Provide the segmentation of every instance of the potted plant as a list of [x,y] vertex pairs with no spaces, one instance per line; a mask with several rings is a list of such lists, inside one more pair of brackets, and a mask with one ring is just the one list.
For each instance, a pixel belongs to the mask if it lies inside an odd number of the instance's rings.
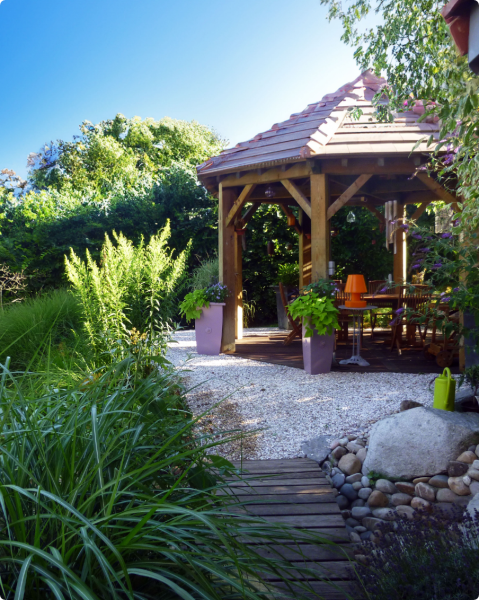
[[[297,263],[295,264],[283,264],[279,266],[277,281],[282,283],[287,299],[291,293],[299,291],[299,267]],[[292,327],[287,317],[282,301],[278,285],[272,286],[276,294],[277,316],[279,329],[292,330]]]
[[180,306],[180,313],[185,316],[187,321],[195,320],[195,328],[197,351],[200,354],[211,355],[218,355],[221,349],[221,345],[223,324],[223,309],[228,293],[228,289],[221,283],[216,283],[206,288],[194,290],[193,292],[187,294]]
[[334,329],[339,328],[338,317],[339,310],[334,306],[335,284],[325,279],[304,288],[300,296],[289,305],[288,309],[292,317],[301,321],[303,329],[302,341],[304,368],[309,374],[330,373],[334,349]]

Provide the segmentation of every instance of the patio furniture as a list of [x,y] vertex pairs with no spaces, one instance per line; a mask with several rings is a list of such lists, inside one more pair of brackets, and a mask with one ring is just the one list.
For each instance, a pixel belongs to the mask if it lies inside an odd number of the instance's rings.
[[[429,360],[435,360],[437,365],[443,368],[451,366],[454,359],[459,353],[459,341],[457,338],[457,333],[454,331],[448,334],[444,334],[439,338],[437,334],[437,322],[435,318],[432,318],[432,328],[431,343],[426,345],[425,344],[426,333],[431,319],[429,316],[425,321],[424,342],[424,355]],[[440,304],[432,303],[428,306],[433,307],[445,314],[450,321],[459,322],[459,311],[450,308],[449,304]]]
[[[391,350],[396,346],[399,354],[401,354],[403,345],[402,336],[403,326],[406,325],[406,343],[411,346],[424,347],[425,333],[423,334],[421,327],[424,327],[424,331],[427,331],[427,325],[426,321],[420,324],[419,319],[425,316],[425,312],[430,302],[431,296],[428,286],[416,285],[413,290],[408,286],[400,286],[400,308],[404,309],[403,313],[394,315],[392,329],[391,346]],[[420,343],[416,344],[416,330],[419,330]]]
[[291,331],[283,342],[283,345],[287,345],[291,344],[293,340],[297,337],[302,338],[302,326],[300,320],[294,320],[291,316],[288,310],[288,305],[289,303],[285,291],[283,284],[280,281],[279,285],[279,289],[281,298],[285,312],[292,327],[292,331]]
[[[368,282],[368,293],[363,295],[363,299],[379,308],[385,308],[392,309],[385,315],[391,320],[393,319],[395,311],[400,307],[401,297],[400,289],[396,287],[387,287],[389,282],[385,280],[372,280]],[[374,330],[377,325],[378,314],[371,311],[371,339],[374,339]]]
[[339,361],[339,365],[347,365],[352,364],[365,367],[371,364],[360,355],[361,348],[362,328],[362,323],[364,312],[368,310],[371,311],[377,308],[376,306],[368,305],[362,308],[351,308],[341,304],[338,308],[352,315],[353,321],[353,346],[351,358]]

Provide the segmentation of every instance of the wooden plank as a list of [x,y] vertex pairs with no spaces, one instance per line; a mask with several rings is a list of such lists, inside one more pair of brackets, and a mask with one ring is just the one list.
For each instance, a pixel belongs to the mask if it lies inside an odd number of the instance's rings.
[[235,246],[236,242],[234,228],[233,224],[226,225],[227,217],[236,199],[236,192],[232,189],[225,189],[220,183],[219,190],[219,222],[218,226],[219,240],[219,279],[230,290],[230,295],[226,298],[223,316],[223,328],[221,350],[223,352],[234,352],[235,348],[235,329],[236,317],[235,294],[234,294],[236,283],[235,266]]
[[371,174],[361,174],[356,180],[328,209],[327,214],[327,220],[331,219],[336,213],[341,208],[347,203],[349,199],[353,197],[371,177]]
[[[274,543],[284,545],[295,545],[302,543],[312,543],[317,541],[319,543],[338,543],[349,542],[349,535],[344,525],[341,527],[327,527],[323,528],[319,527],[311,531],[298,529],[294,533],[294,540],[290,537],[288,538],[274,539]],[[241,541],[250,545],[259,546],[271,543],[272,540],[267,537],[253,536],[241,536]]]
[[312,174],[311,177],[311,280],[313,283],[322,278],[328,278],[329,245],[330,241],[330,226],[327,216],[327,212],[329,204],[329,186],[328,175],[322,174]]
[[241,212],[243,207],[248,200],[255,188],[255,184],[249,184],[244,187],[239,197],[235,201],[227,216],[226,221],[226,227],[228,227],[234,223],[235,219],[239,216]]
[[[403,283],[406,281],[407,265],[406,260],[407,262],[406,239],[404,228],[398,227],[394,234],[396,240],[395,247],[396,251],[393,257],[393,278],[395,283]],[[406,214],[404,205],[398,205],[398,211],[396,219],[403,219]]]
[[281,182],[291,195],[297,202],[303,211],[311,218],[311,204],[307,197],[303,193],[296,185],[292,180],[288,179],[282,179]]
[[235,234],[235,309],[235,338],[241,340],[243,337],[243,290],[242,267],[242,235]]
[[298,468],[309,467],[320,470],[318,463],[310,459],[304,458],[299,458],[297,459],[275,459],[255,460],[231,461],[236,468],[245,469],[251,471],[254,469],[260,468],[262,473],[267,471],[275,474],[277,468],[289,468],[296,471]]
[[301,561],[346,560],[348,556],[352,555],[352,550],[349,545],[343,544],[339,546],[328,544],[321,545],[317,544],[279,545],[275,544],[271,544],[263,549],[257,549],[258,553],[267,558],[280,558],[291,561]]
[[[306,569],[310,572],[307,573],[294,569],[281,570],[285,578],[292,580],[302,580],[317,581],[322,579],[334,581],[346,581],[352,578],[352,567],[351,562],[347,559],[342,560],[316,562],[298,561],[293,564],[301,569]],[[265,581],[281,581],[280,577],[274,573],[265,573],[260,576]]]
[[[318,467],[308,468],[310,467],[297,470],[285,470],[274,473],[270,473],[266,472],[262,473],[251,473],[246,470],[241,473],[241,478],[247,480],[251,479],[254,480],[262,479],[270,481],[283,477],[284,478],[294,479],[311,478],[316,478],[325,479],[325,473],[321,471]],[[239,477],[236,475],[230,478],[238,481]]]
[[234,491],[230,492],[239,496],[248,495],[255,495],[262,494],[260,495],[279,494],[314,494],[321,493],[322,490],[330,490],[331,488],[325,479],[323,483],[318,483],[318,484],[294,486],[282,485],[235,487],[234,486]]
[[411,217],[411,220],[417,220],[425,211],[431,202],[431,200],[428,201],[424,202],[416,209],[416,210]]
[[[285,178],[285,174],[278,165],[272,168],[268,168],[265,172],[260,174],[255,170],[250,170],[238,180],[234,174],[228,174],[222,182],[223,188],[250,184],[253,183],[257,184],[278,182]],[[299,162],[296,160],[292,160],[293,165],[288,171],[288,177],[293,178],[309,177],[310,170],[305,161]]]
[[271,478],[267,478],[261,479],[253,478],[247,481],[244,480],[240,481],[233,481],[228,484],[232,487],[253,487],[258,488],[264,486],[278,485],[283,486],[290,486],[293,493],[295,486],[318,485],[329,485],[328,481],[324,478],[317,477],[311,478],[288,478],[280,477],[282,478],[273,477]]
[[427,175],[427,173],[422,172],[418,172],[415,176],[419,179],[430,189],[437,194],[440,199],[447,203],[454,203],[458,201],[458,198],[450,193],[441,186],[438,182]]
[[[293,475],[299,472],[302,473],[312,473],[316,474],[321,477],[324,477],[325,475],[321,470],[317,464],[313,466],[296,467],[284,466],[277,467],[276,471],[272,471],[269,467],[263,467],[259,466],[255,467],[251,467],[247,465],[243,465],[243,470],[241,471],[245,474],[254,475],[269,475],[267,474],[276,475],[287,473]],[[237,468],[240,469],[239,465]]]
[[[351,595],[351,582],[347,581],[329,582],[314,582],[304,583],[309,587],[304,587],[292,584],[293,591],[290,591],[285,583],[276,583],[275,586],[287,597],[293,598],[297,600],[298,596],[303,600],[307,598],[313,598],[317,600],[322,597],[325,600],[352,600],[356,596]],[[307,589],[312,589],[312,592],[308,592]]]
[[255,203],[248,209],[242,218],[243,221],[246,226],[249,221],[250,221],[253,216],[257,211],[260,208],[261,204],[259,203]]
[[260,516],[267,515],[312,515],[335,514],[339,514],[340,511],[337,502],[330,502],[328,503],[321,503],[299,504],[288,503],[274,504],[248,504],[242,507],[234,508],[231,512],[240,512],[246,514],[251,514]]
[[262,517],[267,521],[277,523],[287,524],[291,527],[305,529],[312,531],[317,528],[336,527],[344,527],[344,520],[341,514],[304,515],[266,515]]

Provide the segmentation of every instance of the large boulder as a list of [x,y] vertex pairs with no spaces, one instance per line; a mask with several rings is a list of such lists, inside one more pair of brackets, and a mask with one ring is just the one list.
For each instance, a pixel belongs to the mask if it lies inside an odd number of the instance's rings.
[[479,413],[459,413],[430,408],[417,407],[391,416],[376,423],[371,430],[368,452],[363,467],[363,472],[367,475],[371,470],[386,477],[410,480],[420,476],[433,475],[447,471],[448,464],[471,446],[479,443]]

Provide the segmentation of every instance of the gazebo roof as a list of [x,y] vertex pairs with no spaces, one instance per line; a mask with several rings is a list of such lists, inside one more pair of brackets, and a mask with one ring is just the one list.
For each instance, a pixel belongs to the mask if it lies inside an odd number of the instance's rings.
[[[375,94],[386,84],[386,80],[376,76],[370,71],[365,71],[354,81],[325,96],[318,102],[308,105],[302,112],[293,114],[288,120],[273,125],[269,130],[255,136],[251,140],[237,144],[234,148],[224,150],[221,154],[206,161],[197,167],[199,178],[242,170],[297,162],[316,157],[332,158],[365,156],[410,155],[419,139],[426,139],[414,149],[414,153],[430,153],[432,148],[425,143],[431,134],[438,140],[439,127],[438,123],[418,122],[420,115],[411,111],[395,113],[393,122],[381,122],[377,120],[372,100]],[[363,115],[356,120],[350,112],[354,108],[360,108]]]

